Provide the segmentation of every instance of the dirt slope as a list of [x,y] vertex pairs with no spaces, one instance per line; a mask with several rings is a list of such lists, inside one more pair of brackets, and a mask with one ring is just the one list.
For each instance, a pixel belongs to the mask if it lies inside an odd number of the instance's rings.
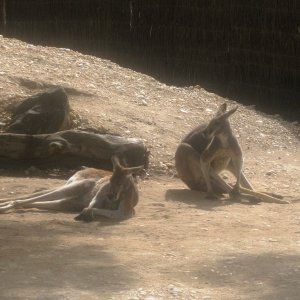
[[[183,135],[199,123],[209,119],[224,99],[199,87],[179,88],[164,85],[150,77],[119,66],[111,62],[69,50],[34,46],[15,40],[0,37],[0,115],[4,124],[9,118],[6,107],[50,86],[61,85],[65,87],[77,117],[78,126],[90,126],[132,137],[144,138],[152,154],[149,177],[140,183],[140,199],[136,217],[125,222],[115,223],[103,221],[86,224],[75,222],[72,214],[53,213],[32,211],[28,213],[22,211],[0,215],[0,299],[108,299],[299,299],[300,263],[300,184],[300,130],[298,124],[291,124],[282,120],[277,116],[269,116],[256,111],[253,107],[240,106],[231,122],[245,153],[245,172],[257,190],[266,190],[282,194],[292,202],[288,205],[265,204],[250,205],[227,202],[211,202],[205,199],[203,194],[186,190],[183,184],[176,178],[172,159],[177,145]],[[28,193],[42,187],[59,186],[64,181],[53,176],[48,179],[21,172],[17,178],[2,170],[0,179],[1,189],[0,197]],[[226,99],[230,107],[237,103]]]

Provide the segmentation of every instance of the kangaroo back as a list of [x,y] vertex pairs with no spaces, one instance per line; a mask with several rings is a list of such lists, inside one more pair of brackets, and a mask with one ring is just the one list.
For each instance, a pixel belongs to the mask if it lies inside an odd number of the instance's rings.
[[107,176],[111,176],[112,174],[112,172],[111,171],[93,168],[84,168],[83,170],[77,171],[72,177],[71,176],[67,182],[67,184],[71,183],[72,182],[81,180],[86,179],[93,179],[96,181]]

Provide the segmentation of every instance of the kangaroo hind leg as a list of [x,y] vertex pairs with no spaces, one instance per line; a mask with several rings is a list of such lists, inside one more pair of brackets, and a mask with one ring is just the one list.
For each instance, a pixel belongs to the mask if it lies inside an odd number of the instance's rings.
[[32,203],[39,202],[53,201],[57,200],[66,199],[64,200],[70,199],[77,198],[84,195],[93,189],[95,185],[95,181],[86,179],[76,182],[75,182],[53,190],[48,193],[37,196],[31,198],[27,198],[22,200],[12,200],[2,204],[4,205],[0,207],[0,213],[5,212],[10,209],[23,207]]
[[185,143],[181,143],[178,147],[175,156],[175,164],[179,178],[192,190],[196,190],[205,191],[205,183],[204,181],[200,163],[200,156],[198,152],[194,148],[189,145]]

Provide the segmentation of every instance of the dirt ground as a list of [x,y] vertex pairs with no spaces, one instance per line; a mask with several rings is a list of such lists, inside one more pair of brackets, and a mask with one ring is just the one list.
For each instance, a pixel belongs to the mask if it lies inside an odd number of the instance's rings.
[[[173,158],[176,147],[181,138],[196,125],[211,118],[218,105],[226,101],[230,107],[237,104],[232,100],[222,98],[199,87],[178,88],[162,84],[152,78],[121,67],[111,62],[65,49],[34,46],[16,40],[0,38],[0,125],[4,130],[9,118],[9,107],[25,98],[50,86],[60,85],[66,88],[75,117],[74,127],[91,126],[130,137],[141,137],[151,151],[151,162],[147,177],[139,181],[140,199],[134,218],[120,222],[102,220],[91,223],[74,222],[74,214],[21,210],[0,215],[0,299],[142,299],[146,300],[171,299],[220,299],[295,300],[300,298],[300,133],[299,124],[286,122],[278,116],[270,116],[257,111],[252,107],[239,106],[238,112],[232,117],[231,123],[244,151],[245,158],[244,171],[257,190],[274,192],[282,195],[291,203],[286,205],[263,203],[255,205],[227,201],[212,201],[205,199],[205,194],[188,190],[176,176]],[[0,198],[29,193],[41,188],[48,188],[62,185],[66,178],[59,177],[56,172],[21,170],[17,172],[0,169]]]

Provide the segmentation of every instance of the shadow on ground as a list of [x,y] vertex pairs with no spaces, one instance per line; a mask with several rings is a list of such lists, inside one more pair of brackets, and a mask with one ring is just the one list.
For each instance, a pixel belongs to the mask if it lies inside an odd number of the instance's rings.
[[[190,205],[188,206],[193,206],[203,210],[210,211],[211,211],[218,207],[226,206],[235,204],[237,203],[224,198],[224,197],[219,199],[213,200],[207,199],[205,198],[206,194],[198,191],[195,191],[187,189],[170,189],[166,191],[165,195],[165,199],[168,201],[176,201],[184,203]],[[237,202],[240,204],[249,205],[253,205],[253,203],[249,202]]]
[[106,230],[97,224],[93,224],[93,233],[91,233],[91,226],[87,224],[54,220],[46,221],[31,221],[21,222],[22,217],[20,214],[20,221],[0,220],[0,237],[1,241],[0,254],[0,272],[1,276],[0,287],[0,299],[17,299],[32,298],[27,295],[27,291],[31,291],[41,299],[57,299],[66,297],[62,293],[75,290],[83,294],[92,292],[99,294],[114,292],[123,289],[134,281],[134,274],[128,270],[118,262],[117,251],[107,248],[103,243],[103,236]]
[[191,275],[200,282],[212,287],[232,289],[236,289],[238,283],[238,294],[244,297],[242,299],[271,300],[298,300],[300,293],[300,255],[288,255],[281,253],[271,252],[256,255],[246,254],[232,253],[212,264],[203,264],[197,266],[193,263]]

